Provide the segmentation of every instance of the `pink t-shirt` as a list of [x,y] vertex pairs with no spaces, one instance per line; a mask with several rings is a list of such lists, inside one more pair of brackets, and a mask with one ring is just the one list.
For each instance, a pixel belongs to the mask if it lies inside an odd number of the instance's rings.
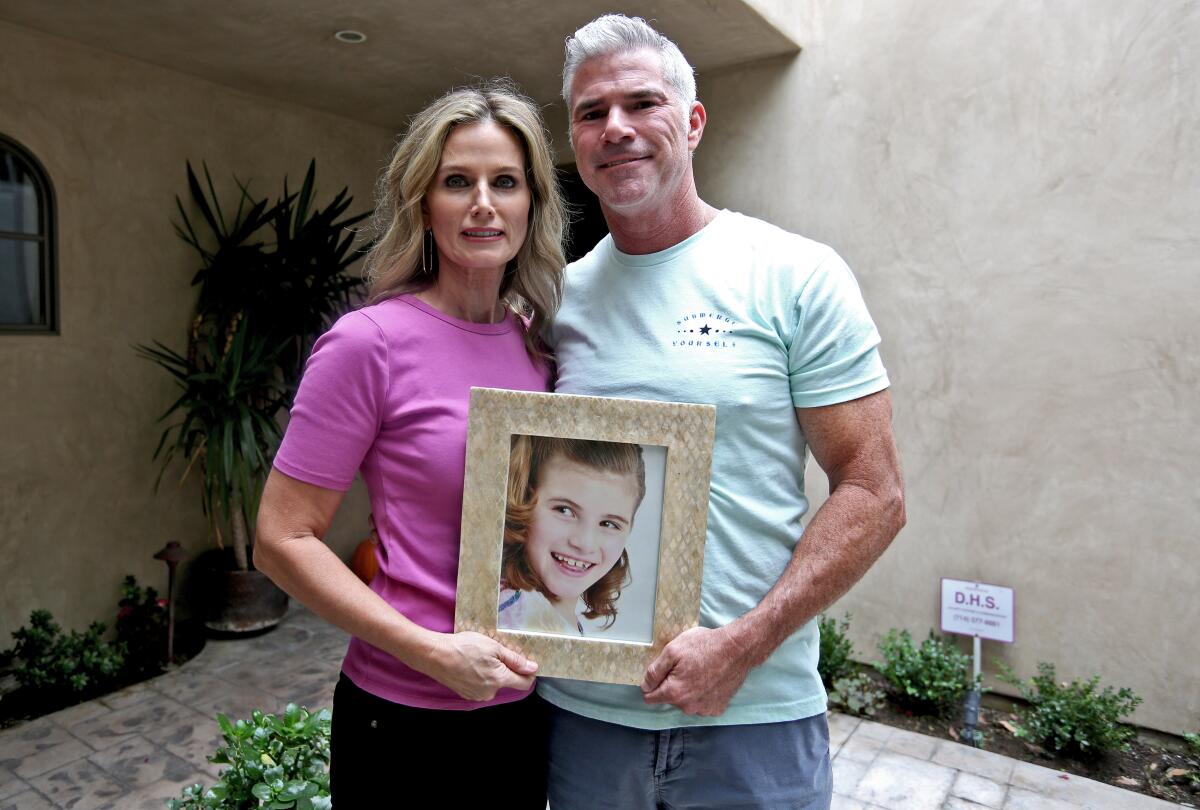
[[[401,613],[419,625],[438,632],[452,632],[457,577],[469,396],[471,386],[537,391],[550,390],[549,370],[531,360],[524,347],[522,325],[512,313],[500,324],[478,324],[454,319],[408,294],[344,315],[316,344],[308,362],[274,466],[291,477],[324,488],[346,491],[360,470],[366,484],[380,539],[380,571],[370,587]],[[465,700],[446,687],[354,637],[343,664],[343,671],[358,687],[390,701],[423,708],[470,709],[490,704]],[[527,693],[503,689],[491,703],[505,703]]]

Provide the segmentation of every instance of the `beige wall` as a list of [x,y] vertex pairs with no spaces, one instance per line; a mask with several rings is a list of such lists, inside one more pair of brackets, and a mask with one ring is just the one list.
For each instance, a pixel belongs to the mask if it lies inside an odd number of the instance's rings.
[[1195,651],[1200,605],[1196,595],[1200,378],[1200,228],[1200,6],[1185,0],[1157,3],[929,2],[864,3],[829,0],[789,4],[759,1],[776,19],[789,14],[804,51],[794,59],[703,77],[699,87],[711,119],[696,161],[702,195],[718,204],[752,213],[836,246],[855,269],[884,336],[883,353],[892,378],[896,430],[907,474],[909,523],[895,546],[833,611],[852,610],[859,656],[875,661],[877,639],[892,625],[923,633],[936,624],[939,577],[978,579],[1016,588],[1016,644],[984,643],[987,669],[1001,655],[1027,676],[1041,659],[1058,663],[1061,677],[1101,675],[1106,683],[1130,686],[1146,699],[1136,721],[1173,732],[1200,729],[1200,658]]
[[[701,77],[711,123],[696,160],[702,194],[717,204],[752,213],[836,246],[856,269],[884,336],[909,491],[910,526],[877,567],[834,610],[852,610],[860,657],[874,659],[877,638],[892,625],[922,633],[936,622],[938,577],[978,578],[1017,589],[1017,645],[984,645],[1028,675],[1039,660],[1055,661],[1064,677],[1097,673],[1146,697],[1137,721],[1174,732],[1200,727],[1200,664],[1190,640],[1200,622],[1195,544],[1198,385],[1196,256],[1200,255],[1200,86],[1197,81],[1200,10],[1194,3],[983,3],[753,0],[765,16],[791,31],[805,46],[799,57]],[[195,259],[170,231],[173,196],[184,190],[183,161],[206,159],[224,183],[232,171],[272,193],[284,172],[298,179],[313,155],[326,193],[347,184],[364,207],[391,132],[250,95],[0,23],[0,130],[30,147],[52,174],[60,205],[61,337],[0,336],[0,553],[0,647],[33,607],[44,606],[73,628],[111,614],[124,572],[162,588],[166,578],[150,554],[171,538],[195,552],[207,547],[194,488],[152,494],[155,420],[172,395],[166,375],[133,355],[129,345],[157,338],[181,344]],[[362,534],[366,502],[357,492],[340,514],[333,544],[344,554]]]
[[[373,180],[391,145],[390,131],[245,94],[189,77],[0,23],[0,130],[28,147],[46,167],[58,192],[61,337],[0,335],[0,601],[0,648],[33,607],[47,607],[67,627],[81,627],[95,618],[112,622],[121,578],[128,572],[165,591],[165,567],[150,557],[168,540],[179,540],[193,554],[208,546],[194,483],[181,491],[166,483],[158,496],[151,491],[157,469],[150,459],[160,430],[154,421],[174,397],[168,375],[134,355],[130,344],[158,339],[181,349],[194,297],[189,284],[198,260],[172,232],[174,195],[186,192],[185,160],[206,161],[226,192],[233,172],[261,193],[277,194],[285,172],[298,184],[311,157],[316,157],[322,200],[349,184],[358,211],[370,205]],[[356,490],[343,507],[330,541],[344,555],[366,533],[366,500]]]

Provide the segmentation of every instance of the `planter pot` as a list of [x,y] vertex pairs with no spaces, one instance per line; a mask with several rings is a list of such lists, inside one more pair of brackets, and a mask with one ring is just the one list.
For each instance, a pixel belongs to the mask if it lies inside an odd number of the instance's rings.
[[208,630],[224,634],[242,634],[262,631],[278,625],[287,612],[288,596],[264,574],[255,570],[245,571],[237,570],[229,549],[212,549],[201,554],[196,560],[192,593],[193,605],[199,606],[204,625]]
[[210,611],[204,623],[208,629],[224,633],[247,633],[265,630],[278,624],[287,612],[288,596],[273,583],[265,574],[253,570],[249,571],[212,571]]
[[379,563],[376,553],[377,543],[370,537],[361,542],[357,547],[351,559],[350,568],[363,582],[369,585],[379,570]]

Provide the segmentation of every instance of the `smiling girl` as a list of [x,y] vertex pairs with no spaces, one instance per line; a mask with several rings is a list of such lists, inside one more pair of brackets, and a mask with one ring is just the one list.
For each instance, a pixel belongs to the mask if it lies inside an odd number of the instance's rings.
[[607,628],[616,619],[619,593],[630,582],[629,561],[625,547],[637,511],[645,494],[645,468],[640,445],[634,444],[516,435],[512,439],[497,628],[583,636],[580,618],[603,619]]

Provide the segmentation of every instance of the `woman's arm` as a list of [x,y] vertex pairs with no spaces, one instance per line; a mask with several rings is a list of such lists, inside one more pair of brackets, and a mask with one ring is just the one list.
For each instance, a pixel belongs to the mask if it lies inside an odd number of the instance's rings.
[[268,477],[258,515],[253,564],[289,594],[328,621],[389,654],[410,667],[433,678],[468,700],[490,700],[500,688],[529,689],[538,665],[483,634],[469,632],[446,634],[428,630],[407,619],[370,589],[322,542],[344,493],[308,484],[273,469]]

